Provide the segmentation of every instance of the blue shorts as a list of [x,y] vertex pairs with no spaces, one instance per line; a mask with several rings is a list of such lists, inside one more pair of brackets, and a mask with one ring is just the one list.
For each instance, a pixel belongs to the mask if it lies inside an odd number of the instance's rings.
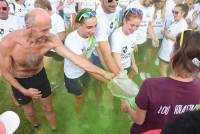
[[[45,98],[49,96],[50,94],[51,96],[51,89],[49,81],[47,77],[45,69],[43,68],[38,74],[31,76],[33,77],[23,78],[16,78],[16,79],[23,87],[27,89],[30,88],[35,88],[39,90],[40,92],[41,90],[42,98]],[[28,96],[25,96],[14,87],[12,85],[13,94],[15,97],[18,103],[23,105],[27,104],[32,101],[32,98]]]
[[102,65],[100,60],[98,56],[97,56],[92,53],[91,59],[93,64],[101,68],[103,68],[103,65]]
[[87,73],[84,74],[78,78],[72,79],[68,78],[64,73],[64,76],[65,86],[69,93],[71,93],[77,96],[81,95],[83,91],[83,88],[87,87],[85,86],[88,85],[89,77]]
[[64,15],[64,20],[65,24],[70,25],[72,22],[72,15],[71,14],[67,14],[64,13],[63,17]]

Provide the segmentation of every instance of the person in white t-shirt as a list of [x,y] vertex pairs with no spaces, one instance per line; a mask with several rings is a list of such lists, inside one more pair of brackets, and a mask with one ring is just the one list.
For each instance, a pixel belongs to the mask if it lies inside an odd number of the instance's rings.
[[[162,33],[160,32],[164,30],[164,28],[166,20],[166,0],[157,0],[154,2],[153,9],[154,7],[154,12],[152,24],[153,29],[157,38],[158,40],[159,38],[159,44],[161,44],[163,37]],[[155,65],[157,66],[159,65],[158,50],[160,49],[152,49],[151,53],[154,55],[151,57],[150,56],[151,60],[153,58],[154,61],[155,59]],[[152,61],[150,60],[149,60],[150,62]]]
[[34,6],[35,0],[25,0],[25,4],[24,2],[26,8],[28,9],[26,10],[30,10],[34,8]]
[[19,18],[15,16],[11,15],[9,15],[9,7],[7,2],[5,1],[0,1],[0,5],[2,9],[1,8],[0,15],[0,42],[4,36],[5,37],[8,33],[9,33],[18,29],[22,28],[22,24],[21,26],[20,23],[18,20]]
[[36,0],[34,4],[34,7],[39,8],[45,9],[51,17],[51,20],[52,26],[50,30],[50,33],[52,33],[56,35],[60,38],[61,41],[64,41],[65,37],[65,28],[64,21],[61,16],[60,16],[55,12],[53,10],[50,2],[48,1],[50,0]]
[[70,27],[73,29],[75,29],[75,25],[76,11],[76,4],[77,4],[75,0],[64,0],[63,3],[63,7],[64,19],[66,27],[66,31],[69,31]]
[[196,12],[194,8],[195,2],[195,0],[186,0],[187,5],[188,3],[189,9],[188,13],[186,17],[187,18],[185,18],[188,24],[188,28],[195,30],[197,27],[196,28],[197,25],[196,20],[195,22],[197,15],[196,17]]
[[[116,9],[118,2],[118,0],[100,0],[100,5],[96,11],[97,15],[96,14],[97,20],[97,29],[95,35],[97,43],[96,52],[95,50],[92,56],[92,62],[96,65],[102,68],[109,70],[113,73],[118,75],[120,70],[112,56],[111,52],[110,39],[112,32],[117,28],[118,24],[118,16],[116,13]],[[96,93],[96,96],[100,96],[97,99],[99,105],[101,103],[102,95],[102,91],[105,91],[102,89],[105,89],[104,85],[102,82],[96,81],[95,85],[99,85],[97,87],[97,89],[95,89]],[[109,98],[110,108],[113,109],[113,97],[111,93],[110,94],[108,93],[109,94]]]
[[115,14],[118,14],[118,23],[119,21],[118,26],[119,27],[121,25],[123,16],[126,9],[130,2],[130,0],[119,0],[117,8],[115,12]]
[[10,14],[12,14],[19,17],[24,17],[27,12],[27,8],[25,6],[25,0],[17,0],[13,1],[12,3],[10,3],[9,7],[10,5]]
[[99,6],[96,12],[97,12],[97,30],[95,35],[97,43],[97,49],[98,57],[96,53],[94,53],[92,58],[94,63],[97,65],[102,67],[102,65],[106,68],[110,70],[114,73],[117,74],[119,73],[119,69],[112,57],[111,52],[109,41],[110,40],[110,36],[115,29],[118,24],[115,19],[116,19],[115,13],[117,5],[117,0],[101,0],[101,6]]
[[[135,32],[134,37],[136,39],[136,43],[138,46],[138,53],[135,54],[137,62],[138,63],[142,65],[140,68],[140,77],[143,81],[145,78],[145,77],[150,76],[150,75],[147,70],[148,70],[147,66],[148,62],[145,57],[152,57],[152,53],[150,52],[154,49],[150,48],[148,48],[152,45],[154,47],[158,47],[159,45],[159,41],[156,36],[152,26],[153,17],[154,11],[152,6],[153,2],[153,0],[136,0],[132,2],[131,2],[127,8],[137,8],[143,11],[143,18],[141,23],[139,27]],[[142,53],[144,54],[144,58],[141,59],[141,58],[140,54]],[[148,39],[147,36],[149,34],[151,38],[151,40],[146,40]]]
[[20,19],[20,24],[25,25],[24,19],[25,15],[27,12],[28,11],[26,7],[25,6],[25,0],[14,0],[16,1],[12,1],[14,2],[9,4],[10,10],[10,14],[16,16],[20,18],[19,21]]
[[96,10],[100,3],[99,4],[99,0],[80,0],[78,3],[78,10],[84,9],[85,8],[89,8],[95,11],[96,11]]
[[166,20],[165,25],[167,28],[170,24],[171,25],[172,22],[174,22],[174,17],[172,13],[172,11],[177,4],[183,4],[184,0],[167,0],[166,3]]
[[133,36],[132,36],[134,32],[139,26],[142,20],[142,18],[143,14],[141,10],[136,8],[131,8],[126,10],[123,17],[122,26],[115,30],[112,35],[111,38],[111,45],[113,57],[121,71],[126,70],[129,72],[134,72],[138,73],[138,68],[135,62],[135,60],[133,52],[135,45]]
[[[88,59],[89,60],[95,47],[96,43],[94,36],[94,35],[96,31],[96,23],[97,25],[96,18],[96,12],[88,8],[84,8],[86,9],[83,9],[77,14],[76,21],[78,28],[78,29],[70,33],[65,40],[65,47],[69,49],[73,52],[78,55],[80,55]],[[75,95],[75,109],[78,114],[80,112],[84,97],[87,90],[88,80],[88,75],[85,70],[81,68],[67,59],[65,59],[64,62],[64,72],[65,86],[69,93],[71,93]],[[99,78],[99,80],[105,80],[104,78],[94,73],[92,75]]]
[[163,36],[161,32],[162,30],[163,32],[165,24],[166,16],[166,0],[159,0],[155,2],[154,5],[154,14],[152,24],[153,28],[157,38],[158,39],[160,40],[163,39]]
[[195,29],[199,31],[200,31],[200,0],[198,0],[194,6],[194,12],[193,16],[194,20],[193,20],[195,24],[194,26],[194,30]]
[[158,39],[157,39],[152,27],[153,13],[154,9],[153,11],[152,3],[153,4],[152,0],[136,0],[129,4],[129,7],[128,5],[127,9],[130,8],[137,8],[141,10],[142,10],[143,14],[143,18],[139,28],[135,32],[137,44],[142,44],[146,42],[147,38],[147,33],[149,33],[152,39],[152,45],[156,47],[160,46],[159,45],[159,43]]
[[170,25],[168,26],[170,27],[165,27],[164,31],[162,32],[164,37],[163,42],[162,40],[162,45],[160,49],[159,58],[161,59],[160,66],[160,72],[161,76],[167,76],[168,66],[169,68],[170,55],[173,49],[174,43],[177,35],[182,31],[188,28],[188,26],[186,20],[184,18],[187,14],[189,9],[187,5],[188,4],[180,4],[176,5],[172,12],[173,12],[174,18],[175,21]]
[[49,0],[50,4],[51,4],[52,10],[53,12],[57,12],[57,8],[59,4],[59,0]]

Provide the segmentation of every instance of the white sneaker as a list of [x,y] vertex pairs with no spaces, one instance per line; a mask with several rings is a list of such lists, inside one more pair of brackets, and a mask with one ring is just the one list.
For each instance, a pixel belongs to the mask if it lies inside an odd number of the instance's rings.
[[144,81],[146,79],[145,72],[140,72],[140,78]]
[[156,58],[155,62],[153,63],[157,66],[159,66],[160,61],[159,58]]

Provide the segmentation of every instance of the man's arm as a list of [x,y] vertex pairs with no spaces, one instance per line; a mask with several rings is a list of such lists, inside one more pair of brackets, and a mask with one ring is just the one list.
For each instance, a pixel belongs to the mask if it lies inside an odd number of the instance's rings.
[[67,48],[65,48],[61,41],[57,38],[59,37],[54,36],[52,40],[52,42],[55,46],[55,48],[54,48],[57,53],[61,56],[68,59],[85,70],[91,73],[96,73],[102,76],[106,79],[110,79],[115,75],[112,73],[107,72],[100,68],[96,66],[90,62],[85,58],[81,56],[74,53]]
[[0,44],[0,66],[2,73],[3,77],[14,87],[20,92],[26,96],[31,96],[29,97],[37,98],[41,97],[40,91],[39,91],[36,89],[31,88],[28,90],[23,87],[13,76],[11,72],[12,72],[12,60],[11,55],[12,51],[14,48],[13,41],[12,43],[12,38],[9,38],[9,35],[8,38],[2,40]]
[[123,71],[124,69],[121,63],[121,54],[122,53],[112,52],[113,58],[120,69],[120,71]]
[[152,39],[152,44],[154,47],[158,47],[159,45],[159,40],[157,38],[153,29],[152,22],[149,22],[148,26],[148,30],[147,28],[149,35],[150,33],[150,35]]
[[102,41],[97,43],[99,44],[97,48],[98,50],[98,52],[100,52],[105,63],[111,71],[112,72],[115,74],[118,74],[120,70],[113,58],[111,54],[110,46],[109,45],[108,41]]

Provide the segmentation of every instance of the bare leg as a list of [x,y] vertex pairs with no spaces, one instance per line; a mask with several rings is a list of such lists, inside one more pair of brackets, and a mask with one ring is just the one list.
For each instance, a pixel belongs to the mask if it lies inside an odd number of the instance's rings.
[[168,76],[167,75],[167,73],[169,65],[168,63],[161,60],[160,65],[160,75],[164,77]]
[[30,103],[23,105],[22,105],[24,112],[25,116],[29,122],[30,122],[32,126],[38,126],[38,122],[35,114],[35,110],[33,106],[33,102],[31,101]]
[[[94,79],[93,84],[96,85],[94,91],[96,98],[97,103],[99,106],[102,102],[102,98],[103,86],[103,82],[96,80],[95,81]],[[93,85],[93,87],[94,87],[94,86]]]
[[56,116],[54,112],[53,113],[52,104],[52,96],[51,95],[45,98],[41,98],[40,101],[42,108],[47,119],[52,129],[56,129],[57,124],[56,123]]
[[75,107],[76,113],[80,113],[83,103],[84,97],[83,93],[82,95],[76,96],[75,97]]
[[88,88],[87,87],[83,87],[83,91],[81,95],[77,96],[75,96],[75,109],[77,113],[81,113],[80,112],[82,108],[85,96],[88,94]]

